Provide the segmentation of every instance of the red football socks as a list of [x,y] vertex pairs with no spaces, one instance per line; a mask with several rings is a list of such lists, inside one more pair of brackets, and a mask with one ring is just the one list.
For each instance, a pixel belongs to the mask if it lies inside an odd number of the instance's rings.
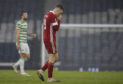
[[53,68],[54,64],[52,63],[48,63],[48,78],[52,78],[53,70]]
[[44,72],[48,67],[48,61],[46,61],[45,65],[41,68]]
[[44,72],[48,67],[48,78],[52,78],[53,70],[53,69],[54,64],[53,63],[49,63],[49,61],[46,61],[45,65],[41,68]]

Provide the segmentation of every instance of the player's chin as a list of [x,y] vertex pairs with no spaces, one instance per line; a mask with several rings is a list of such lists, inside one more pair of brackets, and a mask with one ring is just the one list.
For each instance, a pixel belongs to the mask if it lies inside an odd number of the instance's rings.
[[27,19],[28,18],[23,19],[26,21]]

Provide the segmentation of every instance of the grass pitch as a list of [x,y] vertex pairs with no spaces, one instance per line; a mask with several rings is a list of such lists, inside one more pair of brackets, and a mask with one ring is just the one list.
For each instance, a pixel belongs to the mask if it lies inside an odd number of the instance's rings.
[[[123,84],[123,72],[85,72],[69,71],[54,71],[54,78],[55,78],[61,81],[62,82],[56,83],[50,83],[53,84]],[[47,70],[45,73],[45,82],[40,82],[42,81],[38,78],[37,74],[37,71],[35,70],[27,70],[26,72],[32,75],[33,76],[28,77],[24,76],[22,76],[19,74],[14,73],[12,70],[0,70],[0,84],[51,84],[46,82],[47,78]]]

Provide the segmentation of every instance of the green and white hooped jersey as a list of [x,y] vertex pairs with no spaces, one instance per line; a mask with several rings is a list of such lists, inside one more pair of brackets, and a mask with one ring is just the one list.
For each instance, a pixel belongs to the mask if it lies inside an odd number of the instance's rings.
[[19,40],[20,43],[27,43],[27,31],[28,25],[26,21],[22,22],[21,20],[19,21],[18,21],[16,25],[16,29],[20,29],[20,33]]

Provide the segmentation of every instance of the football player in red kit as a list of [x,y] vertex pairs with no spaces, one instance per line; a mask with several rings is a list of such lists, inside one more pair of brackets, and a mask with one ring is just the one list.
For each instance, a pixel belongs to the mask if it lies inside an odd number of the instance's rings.
[[58,52],[56,46],[56,32],[59,30],[61,18],[62,18],[62,15],[64,11],[64,9],[62,5],[56,5],[56,6],[53,10],[48,12],[44,17],[43,26],[43,40],[47,51],[49,56],[49,58],[46,62],[45,65],[40,69],[42,70],[38,70],[38,74],[40,79],[43,81],[44,81],[43,71],[44,72],[48,67],[48,78],[47,82],[57,82],[57,79],[56,81],[53,77],[52,79],[53,69],[54,64],[58,59]]

